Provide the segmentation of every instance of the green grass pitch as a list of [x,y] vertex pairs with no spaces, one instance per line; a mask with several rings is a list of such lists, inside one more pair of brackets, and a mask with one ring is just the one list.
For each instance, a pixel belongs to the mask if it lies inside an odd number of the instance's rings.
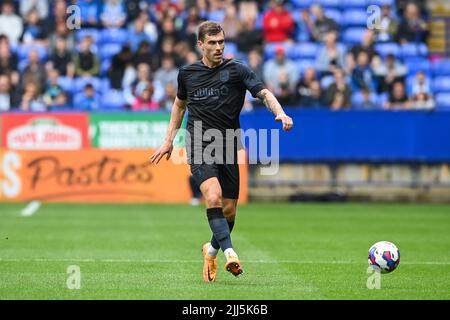
[[[365,204],[250,204],[239,207],[236,226],[232,238],[244,268],[244,274],[237,279],[225,271],[223,253],[219,255],[219,273],[216,283],[207,284],[202,281],[202,267],[201,244],[211,237],[204,208],[184,205],[120,205],[44,204],[33,216],[23,217],[19,213],[26,204],[0,204],[0,299],[263,299],[450,299],[450,206],[441,205]],[[381,289],[367,289],[367,251],[372,244],[380,240],[392,241],[400,248],[401,261],[397,270],[381,277]],[[67,268],[71,265],[79,265],[81,273],[81,288],[73,291],[67,288]]]

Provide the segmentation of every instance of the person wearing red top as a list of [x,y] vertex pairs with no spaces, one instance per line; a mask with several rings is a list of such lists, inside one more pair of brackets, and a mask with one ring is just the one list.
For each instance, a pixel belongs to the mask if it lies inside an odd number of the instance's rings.
[[270,4],[271,8],[264,16],[263,21],[264,38],[268,42],[282,42],[288,40],[291,36],[294,30],[295,25],[294,20],[290,12],[284,8],[283,0],[272,0]]
[[151,83],[144,83],[137,86],[136,91],[136,97],[131,107],[132,111],[155,111],[159,109],[159,105],[156,101],[152,100],[153,92],[154,91],[153,86]]

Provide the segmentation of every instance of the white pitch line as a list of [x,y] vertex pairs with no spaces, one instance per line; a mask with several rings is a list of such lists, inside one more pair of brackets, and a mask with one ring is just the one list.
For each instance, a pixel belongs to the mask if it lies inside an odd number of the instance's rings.
[[[77,258],[73,259],[46,259],[42,258],[28,259],[16,259],[0,258],[0,262],[79,262],[102,263],[192,263],[201,262],[201,260],[166,260],[162,259],[154,260],[139,259],[135,260],[131,259],[81,259]],[[259,260],[242,260],[246,263],[265,264],[319,264],[332,265],[339,264],[343,265],[354,264],[364,264],[364,262],[346,261],[309,261],[281,260],[277,261]],[[435,262],[403,261],[401,265],[450,265],[450,261]]]
[[41,206],[42,203],[40,201],[34,200],[35,201],[31,201],[25,208],[21,210],[21,216],[28,217],[33,215],[38,211]]

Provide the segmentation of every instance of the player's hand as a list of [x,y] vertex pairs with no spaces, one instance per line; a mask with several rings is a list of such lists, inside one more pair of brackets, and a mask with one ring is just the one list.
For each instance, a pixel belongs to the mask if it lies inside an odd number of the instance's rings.
[[169,159],[173,150],[173,144],[171,143],[164,143],[164,144],[160,146],[150,158],[150,163],[154,163],[158,164],[162,157],[167,154],[166,159],[167,160]]
[[284,132],[285,131],[289,131],[293,126],[293,122],[292,118],[283,113],[277,116],[276,116],[275,120],[281,122],[282,122]]

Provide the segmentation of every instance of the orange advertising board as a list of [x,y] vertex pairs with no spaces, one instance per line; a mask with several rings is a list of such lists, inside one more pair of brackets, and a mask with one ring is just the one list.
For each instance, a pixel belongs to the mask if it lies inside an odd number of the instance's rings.
[[[188,203],[192,197],[188,181],[190,170],[188,164],[162,159],[158,165],[150,165],[148,160],[153,150],[109,150],[89,149],[73,151],[19,151],[0,149],[0,201],[25,201],[38,200],[48,202],[108,202],[113,203],[126,202],[165,203]],[[241,165],[241,202],[247,202],[247,165]],[[184,157],[184,148],[173,152],[182,155],[180,159]],[[245,152],[241,151],[240,157],[245,157]]]

